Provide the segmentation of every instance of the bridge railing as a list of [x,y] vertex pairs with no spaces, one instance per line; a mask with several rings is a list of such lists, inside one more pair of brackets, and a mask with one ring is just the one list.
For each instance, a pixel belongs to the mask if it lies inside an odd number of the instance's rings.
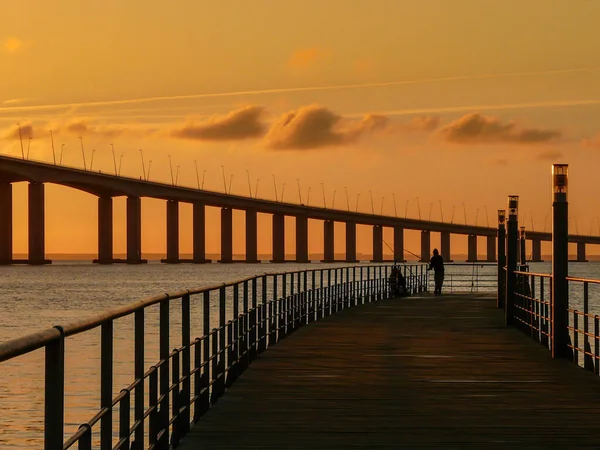
[[[600,304],[594,302],[590,305],[590,298],[600,299],[600,280],[572,277],[567,277],[569,288],[569,302],[572,306],[568,309],[569,319],[567,327],[569,331],[569,342],[568,346],[571,350],[573,362],[600,375]],[[517,281],[515,294],[514,317],[516,326],[536,341],[549,348],[552,344],[552,275],[522,271],[516,271]]]
[[[350,267],[318,269],[262,275],[216,286],[151,297],[80,322],[53,328],[0,344],[0,363],[43,348],[45,352],[44,395],[44,448],[53,450],[77,447],[82,450],[97,448],[93,443],[98,440],[100,450],[129,449],[165,449],[176,446],[189,429],[207,411],[258,355],[302,326],[352,307],[389,298],[392,294],[388,281],[392,266],[354,266]],[[100,410],[89,420],[81,424],[79,430],[65,440],[65,350],[67,338],[100,328]],[[122,317],[132,317],[134,381],[114,396],[115,361],[127,356],[115,351],[114,323]],[[414,294],[426,289],[428,276],[423,265],[405,265],[404,270],[408,292]],[[148,318],[158,322],[159,360],[147,369],[145,362],[149,330],[154,324]],[[180,339],[175,342],[172,338],[174,323],[179,327]],[[158,315],[150,314],[149,308],[158,304]],[[172,317],[173,308],[179,317]],[[199,337],[192,339],[197,329]]]

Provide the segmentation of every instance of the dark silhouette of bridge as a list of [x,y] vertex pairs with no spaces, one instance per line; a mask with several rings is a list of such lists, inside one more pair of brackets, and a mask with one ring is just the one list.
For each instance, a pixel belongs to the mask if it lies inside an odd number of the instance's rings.
[[[393,251],[395,260],[404,262],[404,230],[417,230],[421,232],[420,258],[423,262],[429,259],[431,248],[431,232],[441,233],[441,253],[445,260],[451,261],[450,235],[455,234],[468,235],[468,261],[478,261],[477,237],[487,237],[486,261],[496,261],[496,228],[404,218],[287,203],[167,184],[4,156],[0,156],[0,264],[20,263],[39,264],[49,263],[45,255],[45,183],[51,183],[66,186],[90,193],[98,197],[98,263],[105,264],[124,262],[135,264],[143,263],[141,243],[141,197],[166,200],[167,246],[166,263],[190,262],[195,263],[210,262],[206,258],[205,227],[205,206],[221,208],[221,263],[233,262],[233,209],[246,211],[246,262],[258,262],[257,241],[257,213],[272,214],[273,262],[285,262],[285,216],[296,217],[296,262],[309,262],[308,245],[308,219],[324,221],[324,241],[323,246],[324,262],[334,262],[334,222],[344,223],[346,228],[345,262],[356,262],[356,225],[373,226],[373,262],[383,262],[383,227],[393,228]],[[21,261],[13,259],[12,238],[12,185],[16,182],[28,182],[28,235],[29,251],[27,259]],[[127,197],[127,257],[123,261],[115,259],[113,253],[113,197]],[[179,203],[191,203],[193,207],[193,257],[189,260],[181,260],[179,249]],[[542,261],[541,241],[551,241],[551,233],[527,231],[526,239],[532,241],[532,261]],[[577,261],[586,261],[586,244],[600,244],[600,236],[569,235],[569,241],[577,243]]]

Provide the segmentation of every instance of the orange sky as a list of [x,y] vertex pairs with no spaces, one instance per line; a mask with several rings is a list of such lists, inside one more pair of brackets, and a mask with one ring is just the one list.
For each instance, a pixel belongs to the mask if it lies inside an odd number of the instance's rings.
[[[430,0],[411,2],[399,0],[304,2],[241,1],[205,2],[181,1],[171,5],[154,0],[141,3],[111,1],[95,2],[33,0],[4,4],[0,29],[0,153],[20,156],[22,150],[14,132],[17,121],[23,126],[31,158],[53,161],[48,130],[53,130],[57,153],[64,143],[63,163],[82,167],[79,136],[83,137],[88,166],[94,151],[94,170],[114,171],[110,143],[123,158],[122,173],[137,177],[142,173],[139,148],[151,166],[151,179],[170,182],[169,154],[180,184],[196,186],[195,159],[208,189],[223,191],[222,165],[233,193],[247,194],[259,177],[258,196],[274,199],[273,174],[285,200],[297,202],[299,181],[304,203],[310,186],[310,204],[323,204],[322,184],[328,204],[346,208],[346,187],[351,207],[371,211],[370,191],[377,211],[394,214],[393,195],[400,215],[418,217],[417,198],[423,218],[440,219],[440,201],[446,221],[464,222],[463,201],[468,223],[486,224],[485,208],[493,225],[496,209],[504,207],[508,193],[521,195],[521,221],[539,230],[550,227],[550,164],[569,163],[571,231],[599,234],[596,172],[600,159],[600,43],[597,32],[600,2],[577,0],[550,4],[541,0],[495,2]],[[47,190],[47,252],[94,252],[96,248],[96,201],[91,195],[51,185]],[[165,208],[161,201],[143,201],[143,252],[165,252]],[[26,252],[26,186],[15,186],[15,252]],[[124,251],[124,201],[115,201],[115,252]],[[191,251],[191,208],[181,207],[181,251]],[[218,211],[209,211],[208,252],[219,251]],[[270,219],[263,216],[258,251],[270,252]],[[321,250],[322,226],[317,222],[310,225],[311,252]],[[235,215],[235,252],[243,252],[243,214]],[[371,252],[370,229],[359,229],[358,252]],[[417,235],[407,234],[406,249],[418,252]],[[454,251],[466,251],[466,237],[453,240]],[[293,223],[289,221],[288,252],[293,253]],[[336,236],[336,252],[344,251],[342,229]],[[391,244],[391,232],[384,237]]]

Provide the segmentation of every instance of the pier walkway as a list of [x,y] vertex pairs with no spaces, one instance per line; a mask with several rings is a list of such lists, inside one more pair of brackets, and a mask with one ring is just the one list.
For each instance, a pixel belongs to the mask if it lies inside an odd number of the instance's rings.
[[528,338],[516,329],[504,326],[502,310],[498,310],[492,296],[467,294],[436,297],[418,297],[388,300],[352,308],[304,327],[261,355],[181,441],[180,449],[411,449],[499,449],[516,448],[539,449],[597,449],[600,445],[597,424],[600,417],[600,383],[597,377],[566,360],[553,360],[545,347]]

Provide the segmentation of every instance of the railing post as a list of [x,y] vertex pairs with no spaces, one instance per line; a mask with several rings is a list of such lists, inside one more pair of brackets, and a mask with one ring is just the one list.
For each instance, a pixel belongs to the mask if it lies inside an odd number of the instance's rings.
[[588,282],[584,282],[584,344],[584,368],[593,371],[594,367],[594,361],[592,356],[592,352],[589,340],[589,286]]
[[572,355],[569,346],[568,313],[569,302],[568,297],[568,203],[567,198],[568,176],[568,165],[553,164],[552,168],[553,184],[553,203],[552,236],[553,251],[552,258],[552,334],[552,357],[572,359]]
[[45,391],[44,436],[44,450],[62,449],[64,438],[64,332],[62,328],[57,326],[56,328],[60,333],[60,338],[47,344],[45,348]]
[[210,409],[210,368],[209,366],[211,345],[210,340],[211,340],[210,327],[210,291],[205,291],[203,294],[203,330],[202,363],[203,365],[202,376],[204,392],[201,399],[202,408],[200,416]]
[[168,448],[169,440],[169,372],[169,342],[170,330],[169,307],[169,296],[160,302],[159,311],[159,354],[161,362],[159,371],[160,381],[160,395],[163,399],[160,403],[160,426],[159,433],[162,433],[159,444],[159,448]]
[[182,435],[181,424],[181,419],[180,410],[181,412],[179,382],[181,374],[180,373],[180,353],[178,349],[175,349],[172,361],[172,371],[171,375],[173,383],[172,398],[171,406],[172,410],[171,412],[173,419],[171,441],[173,448],[176,448]]
[[181,436],[185,435],[189,430],[190,423],[191,379],[191,358],[190,351],[191,339],[190,324],[191,320],[190,311],[190,293],[183,295],[181,302],[181,311],[182,329],[181,342],[183,350],[182,355],[182,373],[184,378],[182,388],[181,397],[184,403],[184,412],[179,422]]
[[497,308],[500,309],[504,308],[506,281],[506,277],[504,272],[504,268],[506,265],[506,230],[505,226],[506,210],[498,210],[498,219],[497,242],[498,251],[497,266]]
[[101,423],[100,446],[101,450],[112,450],[112,399],[113,377],[113,321],[109,320],[101,325],[101,408],[107,408],[108,410],[101,419]]
[[226,287],[222,286],[219,290],[219,346],[218,350],[219,354],[218,359],[218,371],[220,372],[220,376],[218,386],[218,396],[221,396],[224,392],[226,379],[226,356],[225,352],[226,342]]
[[516,276],[515,272],[517,267],[518,239],[518,196],[509,196],[508,201],[507,241],[506,289],[505,308],[505,325],[514,325],[514,310],[516,283]]
[[151,369],[149,376],[149,408],[152,409],[149,416],[149,444],[156,446],[157,444],[159,428],[158,381],[158,370],[154,365]]
[[134,417],[135,421],[139,422],[135,432],[132,448],[136,450],[141,450],[144,445],[144,422],[143,418],[144,414],[144,379],[143,381],[145,362],[145,309],[140,309],[135,311],[134,316],[134,331],[135,345],[134,354],[134,372],[135,378],[139,381],[134,390]]
[[126,390],[122,390],[121,393],[125,393],[124,397],[120,400],[119,405],[119,438],[123,443],[121,447],[125,449],[129,449],[130,416],[130,391]]

